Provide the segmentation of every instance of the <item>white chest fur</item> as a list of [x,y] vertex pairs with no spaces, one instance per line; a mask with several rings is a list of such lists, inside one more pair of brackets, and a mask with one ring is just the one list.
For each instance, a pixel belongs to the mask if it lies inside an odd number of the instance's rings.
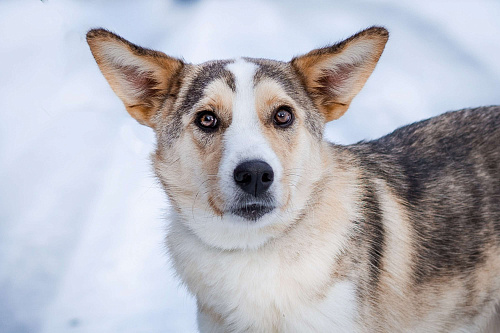
[[199,316],[199,327],[202,332],[246,331],[251,332],[356,332],[356,300],[354,286],[350,281],[333,281],[331,275],[335,256],[339,248],[320,246],[323,250],[311,248],[304,250],[304,255],[298,254],[294,257],[290,256],[294,249],[273,246],[251,251],[220,251],[206,246],[190,233],[179,223],[174,223],[170,231],[169,246],[177,270],[192,293],[196,295],[201,312]]

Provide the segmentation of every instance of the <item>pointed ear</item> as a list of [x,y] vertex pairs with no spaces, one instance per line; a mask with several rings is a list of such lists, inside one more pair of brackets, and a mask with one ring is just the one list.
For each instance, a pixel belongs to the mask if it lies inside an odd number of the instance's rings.
[[371,27],[339,43],[332,46],[314,50],[305,55],[294,58],[291,62],[292,66],[299,72],[308,91],[319,110],[324,114],[326,121],[330,121],[341,117],[347,110],[352,100],[361,89],[374,69],[383,51],[389,35],[387,29],[380,27]]
[[140,123],[154,128],[153,116],[167,95],[175,78],[184,65],[182,61],[168,56],[161,52],[154,51],[139,47],[104,29],[92,29],[87,34],[87,41],[94,57],[101,71],[115,93],[121,99],[130,115]]

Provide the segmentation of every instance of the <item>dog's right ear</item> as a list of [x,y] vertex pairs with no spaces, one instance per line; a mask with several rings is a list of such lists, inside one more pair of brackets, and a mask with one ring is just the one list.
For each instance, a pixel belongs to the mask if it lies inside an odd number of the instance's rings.
[[94,57],[101,71],[115,93],[121,99],[130,115],[143,125],[154,127],[153,116],[166,96],[173,80],[184,66],[183,61],[168,56],[162,52],[154,51],[139,47],[104,29],[92,29],[87,34],[87,41]]

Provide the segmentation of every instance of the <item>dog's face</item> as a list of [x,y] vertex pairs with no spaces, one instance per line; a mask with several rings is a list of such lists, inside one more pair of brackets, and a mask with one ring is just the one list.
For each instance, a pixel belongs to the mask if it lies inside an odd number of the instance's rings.
[[320,180],[323,172],[323,148],[322,133],[325,122],[340,117],[371,74],[387,40],[387,31],[382,28],[370,28],[334,46],[313,51],[288,63],[258,59],[243,59],[209,62],[199,65],[188,64],[160,53],[140,48],[105,30],[91,30],[87,37],[95,58],[108,82],[124,103],[129,113],[141,123],[153,127],[157,136],[157,149],[153,156],[155,171],[182,222],[192,232],[208,245],[226,249],[256,247],[283,232],[298,219],[307,207],[310,194]]
[[185,68],[181,85],[175,101],[169,109],[163,109],[157,123],[158,147],[154,157],[155,169],[169,196],[188,227],[208,243],[219,246],[256,245],[269,237],[268,228],[282,226],[295,217],[305,204],[299,192],[305,189],[303,182],[313,182],[320,163],[321,131],[324,121],[319,112],[310,112],[315,109],[298,77],[289,64],[248,59],[241,59],[233,61],[218,61]]

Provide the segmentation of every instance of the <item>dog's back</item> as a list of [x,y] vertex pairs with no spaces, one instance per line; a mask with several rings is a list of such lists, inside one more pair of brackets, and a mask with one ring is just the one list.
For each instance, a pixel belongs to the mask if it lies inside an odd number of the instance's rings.
[[[423,313],[438,310],[427,303],[438,294],[457,306],[449,313],[461,321],[475,317],[483,311],[486,317],[492,309],[495,301],[490,295],[495,294],[500,297],[500,107],[496,106],[450,112],[437,117],[403,127],[377,140],[357,144],[348,148],[359,158],[360,166],[366,174],[366,179],[381,179],[398,198],[405,211],[412,236],[410,268],[411,288],[410,294],[417,296],[422,307],[418,307]],[[377,234],[371,225],[371,241],[378,244],[377,254],[381,256],[373,262],[379,264],[380,274],[398,274],[397,270],[393,270],[380,264],[382,257],[386,252],[383,227],[382,223]],[[370,287],[376,289],[376,284]]]

